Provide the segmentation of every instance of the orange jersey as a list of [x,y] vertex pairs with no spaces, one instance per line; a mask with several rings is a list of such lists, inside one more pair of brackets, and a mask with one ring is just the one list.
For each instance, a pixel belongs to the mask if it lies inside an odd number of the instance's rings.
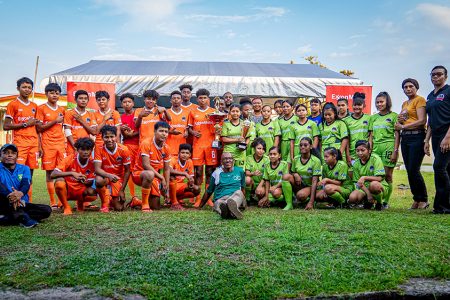
[[[111,117],[107,120],[106,121],[105,125],[115,126],[119,126],[122,124],[120,115],[118,111],[114,110]],[[103,113],[99,110],[94,112],[94,114],[96,121],[97,125],[102,123],[104,118],[105,113]],[[96,135],[96,140],[95,140],[97,145],[102,145],[103,143],[101,132]]]
[[[55,148],[64,149],[65,145],[66,139],[64,135],[62,123],[57,123],[52,126],[46,130],[41,133],[41,140],[43,148]],[[52,108],[48,103],[46,103],[39,106],[37,112],[36,118],[41,121],[43,125],[45,125],[50,122],[53,121],[59,117],[64,116],[65,110],[64,108],[57,105],[56,108]]]
[[[56,170],[62,172],[75,172],[80,173],[85,175],[88,181],[93,181],[95,178],[95,173],[94,162],[90,157],[85,165],[81,165],[78,158],[78,154],[74,155],[76,156],[71,155],[62,160],[55,169]],[[70,176],[63,177],[69,187],[73,189],[82,188],[85,186],[83,183],[76,181],[74,177]]]
[[[179,157],[171,157],[170,167],[174,170],[188,173],[192,178],[194,175],[194,166],[192,160],[190,159],[187,160],[184,165],[181,164],[178,158]],[[176,181],[180,183],[186,182],[185,181],[186,177],[184,176],[176,176]]]
[[193,137],[193,143],[197,148],[197,146],[201,148],[210,147],[215,137],[215,131],[214,127],[215,123],[207,115],[216,111],[213,108],[209,107],[207,109],[203,110],[198,107],[191,111],[189,117],[188,124],[192,129],[201,133],[201,138]]
[[136,160],[135,165],[133,171],[140,171],[144,170],[142,163],[142,156],[148,156],[150,161],[151,166],[157,171],[163,169],[165,162],[170,162],[171,158],[170,152],[168,146],[164,143],[162,147],[158,147],[155,142],[153,137],[152,139],[147,139],[141,143],[139,150],[139,156]]
[[76,108],[66,111],[64,119],[64,125],[69,127],[71,130],[74,141],[76,141],[81,138],[86,137],[90,137],[89,133],[86,130],[74,117],[74,114],[77,113],[81,115],[83,120],[91,127],[96,127],[97,125],[96,119],[93,113],[86,110],[83,114],[80,114]]
[[191,103],[187,106],[183,106],[185,105],[181,104],[182,109],[185,110],[191,111],[199,107],[197,106],[199,105],[192,103]]
[[[154,136],[154,126],[157,122],[165,120],[161,114],[156,113],[157,111],[157,107],[154,107],[151,111],[151,112],[147,117],[143,117],[142,120],[141,124],[139,128],[139,135],[140,141],[144,141],[146,139]],[[149,110],[144,107],[143,108],[139,108],[135,110],[135,111],[134,117],[135,123],[138,118],[138,117],[142,110]]]
[[124,172],[124,165],[131,165],[131,160],[130,153],[127,147],[121,144],[116,144],[116,148],[112,152],[107,149],[105,145],[99,146],[96,147],[95,152],[94,162],[101,162],[101,167],[105,172],[116,175],[123,178]]
[[[10,102],[7,107],[5,118],[9,118],[13,120],[13,124],[18,124],[26,122],[31,118],[35,118],[37,111],[37,104],[33,102],[29,101],[25,103],[18,98]],[[35,126],[31,126],[18,129],[12,131],[13,133],[13,142],[17,145],[25,146],[29,146],[38,145],[38,135]]]
[[189,110],[182,109],[179,113],[174,112],[172,109],[168,109],[167,112],[171,118],[170,125],[172,130],[176,130],[182,133],[177,135],[169,134],[166,142],[170,150],[172,155],[177,155],[180,144],[186,143],[186,139],[184,136],[185,131],[187,130],[188,124]]

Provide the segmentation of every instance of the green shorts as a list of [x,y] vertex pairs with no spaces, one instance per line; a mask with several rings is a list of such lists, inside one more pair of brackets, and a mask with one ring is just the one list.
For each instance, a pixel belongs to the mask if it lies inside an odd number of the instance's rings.
[[280,144],[281,152],[281,159],[285,161],[289,162],[291,161],[290,156],[290,140],[286,141],[282,140]]
[[373,147],[373,153],[377,154],[381,159],[385,167],[390,167],[392,168],[396,166],[396,163],[392,163],[390,160],[391,156],[394,152],[394,142],[390,142],[388,143],[378,144],[374,144]]
[[[381,182],[381,183],[383,187],[383,192],[381,194],[381,198],[384,199],[385,199],[388,193],[389,186],[388,185],[386,181]],[[356,184],[355,182],[354,191],[357,191],[361,193],[365,196],[367,196],[365,191],[363,191],[360,187],[356,186]],[[367,189],[369,188],[370,182],[365,182],[364,184]]]
[[345,186],[346,187],[342,186],[340,187],[341,189],[341,193],[340,191],[341,196],[345,199],[348,199],[350,195],[353,190],[353,188]]

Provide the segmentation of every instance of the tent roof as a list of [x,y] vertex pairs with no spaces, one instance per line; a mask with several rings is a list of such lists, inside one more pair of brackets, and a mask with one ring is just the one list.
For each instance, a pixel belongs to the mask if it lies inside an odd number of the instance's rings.
[[348,79],[350,78],[339,73],[310,64],[291,64],[269,63],[218,62],[175,61],[120,61],[98,60],[92,60],[87,63],[59,72],[53,75],[167,75],[178,76],[182,75],[187,76],[232,76],[255,77],[286,77],[309,78],[325,78]]
[[264,97],[324,97],[326,92],[326,85],[361,85],[363,81],[311,64],[248,63],[236,62],[206,62],[184,61],[128,61],[92,60],[87,63],[56,73],[41,82],[41,89],[49,82],[56,82],[62,87],[63,93],[67,93],[66,86],[67,81],[80,82],[111,82],[116,84],[116,94],[121,95],[127,92],[141,96],[145,90],[155,89],[162,95],[169,95],[173,90],[177,90],[180,85],[188,83],[192,85],[194,89],[205,88],[209,90],[212,96],[221,95],[228,91],[235,95],[256,95]]

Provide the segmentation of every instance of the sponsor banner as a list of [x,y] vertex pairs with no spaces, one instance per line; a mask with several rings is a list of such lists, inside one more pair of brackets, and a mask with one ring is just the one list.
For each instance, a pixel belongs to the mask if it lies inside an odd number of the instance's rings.
[[342,85],[326,85],[326,101],[336,104],[338,99],[343,98],[348,99],[349,109],[352,112],[353,96],[355,92],[360,92],[365,94],[365,105],[364,114],[371,114],[372,100],[372,86],[356,85],[358,86]]
[[80,90],[84,90],[88,92],[89,96],[89,101],[87,106],[87,110],[94,111],[99,109],[96,102],[95,96],[95,92],[98,91],[103,90],[108,92],[110,96],[109,106],[111,109],[115,109],[115,83],[105,83],[83,82],[67,82],[67,108],[76,108],[75,95],[76,91]]

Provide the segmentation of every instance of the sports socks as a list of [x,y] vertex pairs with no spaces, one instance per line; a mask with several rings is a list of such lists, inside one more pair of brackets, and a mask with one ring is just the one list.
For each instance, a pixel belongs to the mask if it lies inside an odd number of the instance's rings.
[[331,198],[336,201],[341,205],[345,203],[345,199],[344,198],[339,192],[335,192],[335,193],[329,196]]
[[388,189],[386,198],[384,199],[384,203],[389,203],[390,198],[393,190],[393,185],[392,183],[388,183]]
[[50,206],[54,207],[55,206],[57,205],[55,198],[55,185],[53,181],[49,182],[46,182],[47,189],[50,199]]
[[64,209],[64,215],[68,215],[72,214],[72,210],[68,202],[67,195],[67,191],[66,182],[64,181],[56,181],[55,184],[55,191],[59,200],[62,204]]
[[149,188],[142,188],[142,210],[145,211],[152,211],[150,210],[149,201],[150,193],[151,189]]
[[293,199],[292,201],[293,196],[292,185],[287,181],[283,181],[281,185],[282,185],[282,189],[283,195],[285,199],[287,205],[286,206],[283,210],[289,210],[293,209]]

